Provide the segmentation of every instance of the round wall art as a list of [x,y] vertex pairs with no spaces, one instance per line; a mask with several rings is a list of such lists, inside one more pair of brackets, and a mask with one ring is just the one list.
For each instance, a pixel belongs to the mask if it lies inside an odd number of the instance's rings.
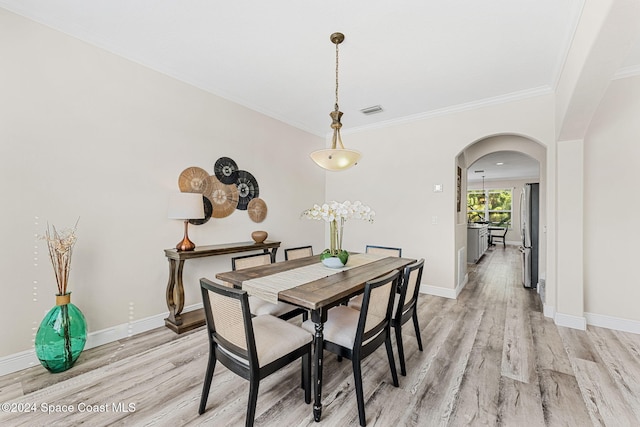
[[180,174],[178,181],[178,188],[183,192],[199,193],[203,195],[205,218],[188,220],[191,224],[198,225],[204,224],[211,218],[223,218],[229,216],[235,210],[246,210],[252,222],[262,222],[267,216],[267,206],[265,201],[259,198],[259,188],[257,180],[250,172],[238,169],[237,163],[229,157],[219,157],[214,164],[214,174],[210,176],[207,171],[199,167],[189,167]]
[[201,225],[207,222],[211,218],[212,214],[212,205],[211,201],[207,197],[203,195],[203,199],[204,211],[205,217],[202,219],[189,219],[189,223],[195,225]]
[[209,183],[209,175],[206,170],[198,167],[189,167],[181,173],[178,180],[179,191],[205,194],[210,190]]
[[238,174],[237,175],[238,167],[235,161],[227,157],[221,157],[215,162],[214,169],[214,173],[217,179],[224,184],[235,184]]
[[247,210],[248,203],[253,199],[259,197],[259,189],[258,184],[256,180],[252,174],[246,171],[242,170],[237,171],[238,176],[236,180],[236,184],[238,191],[239,199],[237,209],[242,210]]
[[262,222],[266,218],[267,212],[267,206],[263,199],[258,198],[254,198],[248,203],[247,210],[249,216],[251,220],[257,223]]
[[212,203],[212,216],[215,218],[223,218],[229,216],[237,208],[239,199],[238,188],[234,185],[226,185],[221,182],[214,176],[210,176],[209,182],[210,180],[211,191],[208,195]]

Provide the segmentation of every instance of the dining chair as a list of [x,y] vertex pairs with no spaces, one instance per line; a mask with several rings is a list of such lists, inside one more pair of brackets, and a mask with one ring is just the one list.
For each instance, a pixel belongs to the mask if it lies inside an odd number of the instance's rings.
[[401,291],[395,297],[391,326],[394,328],[398,350],[401,372],[402,376],[406,376],[406,371],[403,342],[402,338],[401,329],[402,325],[412,318],[419,350],[423,351],[421,336],[418,320],[417,311],[417,302],[423,269],[425,260],[421,259],[406,267],[404,271]]
[[311,353],[313,336],[302,328],[271,315],[251,316],[249,306],[249,299],[246,291],[227,287],[202,278],[200,282],[209,343],[209,355],[202,394],[198,411],[201,416],[205,411],[209,393],[217,360],[231,371],[249,381],[249,395],[245,426],[253,426],[254,422],[259,384],[261,380],[298,359],[302,358],[302,380],[305,402],[310,404],[311,392]]
[[[501,241],[503,244],[503,248],[506,248],[506,235],[508,231],[508,230],[507,226],[502,230],[490,230],[490,239],[491,245],[495,245],[496,240],[497,241]],[[499,234],[494,234],[493,231],[497,231],[498,233]]]
[[[342,357],[349,358],[352,362],[360,426],[366,426],[361,364],[363,359],[371,354],[384,343],[385,344],[394,386],[399,386],[391,342],[390,331],[390,323],[395,292],[400,272],[396,271],[379,278],[366,282],[365,287],[362,309],[358,310],[342,305],[329,309],[327,313],[327,319],[323,327],[323,348]],[[301,327],[314,334],[315,328],[314,323],[306,320]]]
[[366,245],[365,249],[365,253],[370,253],[383,255],[395,257],[402,257],[402,249],[400,248],[370,245]]
[[300,246],[302,247],[289,248],[284,250],[285,260],[291,260],[306,257],[313,256],[313,250],[312,246]]
[[[370,245],[366,245],[365,252],[368,253],[383,255],[393,257],[401,257],[402,253],[402,249],[400,248],[379,246]],[[362,304],[363,296],[362,294],[356,296],[349,300],[348,305],[354,308],[359,310]],[[400,277],[398,284],[397,290],[399,291],[402,284],[402,277]]]
[[[307,320],[308,316],[307,310],[284,302],[271,303],[255,296],[249,296],[249,302],[251,313],[255,316],[265,314],[269,314],[285,320],[301,315],[303,320]],[[272,262],[271,255],[267,253],[254,254],[241,256],[232,258],[232,271],[240,270],[252,267],[271,264]]]

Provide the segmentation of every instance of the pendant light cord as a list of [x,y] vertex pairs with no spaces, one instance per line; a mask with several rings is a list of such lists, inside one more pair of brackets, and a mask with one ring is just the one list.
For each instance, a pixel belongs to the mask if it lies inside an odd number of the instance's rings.
[[336,63],[335,74],[336,78],[335,97],[335,111],[339,111],[338,100],[338,94],[339,82],[338,78],[339,72],[338,74],[339,66],[339,43],[335,43],[336,49]]

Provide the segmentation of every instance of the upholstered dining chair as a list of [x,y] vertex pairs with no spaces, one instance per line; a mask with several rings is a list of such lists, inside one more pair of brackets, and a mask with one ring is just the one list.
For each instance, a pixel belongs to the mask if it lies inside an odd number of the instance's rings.
[[[366,423],[361,365],[363,359],[371,354],[384,343],[385,344],[394,386],[398,387],[398,380],[390,337],[390,324],[393,302],[400,271],[395,271],[384,276],[365,283],[363,303],[361,311],[342,305],[329,309],[327,313],[327,320],[324,324],[323,348],[342,357],[350,359],[353,367],[354,379],[360,425],[365,427]],[[314,334],[315,328],[314,323],[306,320],[301,327]]]
[[400,248],[370,245],[366,245],[365,250],[366,253],[370,253],[384,255],[394,257],[402,257],[402,249]]
[[[289,304],[283,302],[271,303],[255,296],[249,296],[249,302],[251,313],[255,316],[264,314],[268,314],[287,320],[302,314],[303,321],[308,319],[308,313],[305,309]],[[267,253],[261,253],[259,254],[245,255],[232,258],[232,270],[239,270],[258,266],[271,264],[271,255]]]
[[404,272],[401,291],[395,297],[391,325],[395,331],[397,345],[398,349],[401,372],[402,376],[406,376],[406,371],[403,342],[401,331],[402,325],[412,318],[419,350],[423,351],[421,336],[417,313],[417,301],[425,259],[420,260],[406,267]]
[[209,343],[209,356],[198,413],[204,414],[217,360],[231,371],[249,381],[249,395],[245,426],[253,426],[260,380],[301,358],[302,362],[302,380],[305,402],[310,404],[311,390],[311,383],[310,379],[312,342],[313,336],[302,328],[270,315],[252,317],[250,313],[248,295],[245,291],[224,286],[203,278],[200,282]]
[[312,246],[300,246],[302,247],[289,248],[284,250],[285,260],[291,260],[306,257],[313,256],[313,250]]
[[[382,255],[392,257],[401,257],[402,253],[402,248],[369,245],[366,245],[365,249],[365,253],[369,253]],[[359,310],[362,303],[363,295],[361,294],[352,298],[347,304],[352,307]],[[398,282],[397,290],[399,291],[402,284],[402,275]]]

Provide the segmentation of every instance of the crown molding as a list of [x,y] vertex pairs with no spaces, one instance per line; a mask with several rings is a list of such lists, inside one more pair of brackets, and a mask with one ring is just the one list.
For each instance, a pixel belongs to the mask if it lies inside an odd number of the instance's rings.
[[552,94],[554,93],[550,86],[544,86],[515,92],[507,94],[443,108],[426,112],[383,121],[378,123],[351,128],[347,130],[341,130],[343,135],[359,133],[376,129],[385,128],[393,126],[451,114],[482,108],[535,97]]

